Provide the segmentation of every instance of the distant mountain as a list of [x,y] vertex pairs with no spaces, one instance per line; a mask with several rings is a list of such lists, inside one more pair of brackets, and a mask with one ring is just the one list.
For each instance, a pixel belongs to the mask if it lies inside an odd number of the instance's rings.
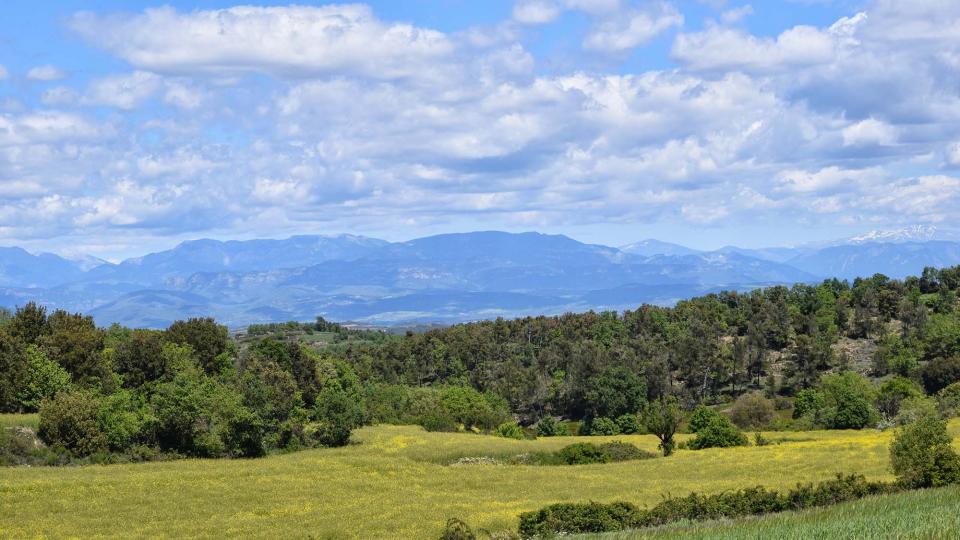
[[124,261],[117,265],[106,265],[92,269],[86,277],[95,281],[119,281],[151,285],[162,285],[168,280],[186,277],[197,272],[250,271],[306,266],[332,260],[354,260],[388,244],[383,240],[351,235],[334,236],[296,236],[283,240],[220,241],[207,239],[185,242],[172,249]]
[[917,242],[925,242],[933,240],[942,239],[942,235],[938,229],[934,226],[915,225],[909,227],[892,230],[876,230],[850,238],[844,243],[849,244],[882,243]]
[[80,264],[49,253],[34,255],[19,247],[0,247],[0,286],[21,288],[48,287],[58,284],[78,279],[84,274]]
[[297,236],[282,240],[189,241],[167,250],[113,264],[92,258],[71,260],[48,254],[33,255],[19,248],[0,248],[0,305],[11,307],[35,300],[52,307],[92,313],[100,325],[118,322],[131,326],[162,327],[179,318],[208,315],[234,327],[258,322],[312,319],[319,314],[333,320],[386,324],[437,322],[450,323],[503,316],[508,317],[601,309],[627,310],[643,303],[669,305],[683,298],[723,289],[743,291],[762,286],[818,281],[828,277],[852,278],[881,272],[894,278],[919,273],[924,266],[960,265],[960,242],[898,240],[906,236],[876,236],[899,239],[891,242],[845,241],[835,245],[748,249],[729,246],[713,252],[700,252],[676,244],[647,240],[619,248],[579,242],[563,235],[486,231],[433,236],[395,243],[358,236]]
[[666,255],[692,255],[700,252],[699,251],[677,244],[665,242],[653,239],[648,239],[619,247],[622,252],[634,255],[643,256]]
[[932,241],[928,242],[867,243],[828,247],[811,253],[799,256],[788,261],[789,265],[819,276],[851,279],[859,276],[866,277],[879,273],[895,278],[901,278],[910,275],[919,275],[925,266],[943,267],[960,264],[960,242]]

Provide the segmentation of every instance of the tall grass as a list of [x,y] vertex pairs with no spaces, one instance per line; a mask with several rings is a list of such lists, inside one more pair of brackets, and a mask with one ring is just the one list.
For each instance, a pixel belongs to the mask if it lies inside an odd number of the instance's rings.
[[681,538],[686,539],[744,539],[775,538],[779,540],[826,538],[885,539],[891,538],[954,539],[960,534],[960,485],[945,488],[871,497],[831,507],[730,521],[709,522],[693,525],[679,525],[660,529],[589,535],[580,535],[569,537],[578,540],[625,540]]
[[0,413],[0,428],[21,427],[30,427],[37,430],[39,423],[39,415],[34,413],[32,414],[16,414]]
[[[358,430],[349,447],[308,451],[253,460],[187,460],[147,464],[50,468],[0,468],[0,538],[94,536],[113,538],[136,536],[174,537],[323,538],[436,538],[448,517],[458,516],[474,526],[491,530],[516,530],[519,513],[557,502],[626,500],[641,505],[655,505],[664,494],[685,495],[692,491],[706,493],[757,485],[776,489],[829,478],[838,472],[864,474],[869,480],[891,480],[887,450],[892,435],[871,430],[766,434],[771,438],[788,437],[799,441],[769,446],[679,452],[668,458],[582,466],[475,465],[447,466],[461,457],[511,456],[527,452],[555,451],[573,442],[623,440],[654,452],[657,444],[653,436],[563,437],[524,441],[469,434],[428,433],[417,427],[377,426]],[[960,423],[950,426],[955,434]]]

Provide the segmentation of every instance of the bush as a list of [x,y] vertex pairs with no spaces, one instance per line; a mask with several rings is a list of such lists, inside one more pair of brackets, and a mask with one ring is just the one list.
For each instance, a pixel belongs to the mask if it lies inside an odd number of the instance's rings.
[[349,392],[338,385],[332,384],[326,384],[316,397],[314,416],[316,423],[313,427],[313,439],[321,445],[330,447],[343,446],[348,443],[352,430],[362,425],[363,415],[362,405]]
[[898,430],[890,447],[891,465],[899,483],[908,488],[919,488],[943,486],[960,481],[960,457],[951,447],[952,440],[948,433],[945,421],[933,415],[926,415],[916,421]]
[[748,444],[746,436],[723,415],[718,414],[710,420],[708,424],[701,427],[696,436],[693,440],[689,442],[689,448],[696,450],[702,449],[719,447],[720,448],[738,446],[744,446]]
[[766,427],[774,417],[774,405],[773,401],[764,397],[760,393],[743,394],[736,402],[731,412],[731,418],[734,424],[743,429],[756,429]]
[[912,380],[902,377],[894,377],[883,384],[880,389],[876,401],[878,411],[887,419],[895,418],[900,412],[901,406],[905,400],[922,396],[924,391]]
[[954,383],[939,391],[936,397],[940,414],[946,418],[950,418],[960,416],[960,383]]
[[136,443],[144,439],[144,432],[155,422],[155,418],[146,408],[144,403],[138,399],[129,391],[123,390],[102,399],[99,406],[98,415],[98,421],[105,436],[110,450],[118,452],[123,452]]
[[589,431],[590,435],[601,436],[620,435],[620,428],[617,423],[609,418],[603,417],[594,419],[590,424]]
[[545,437],[562,436],[567,435],[566,427],[561,423],[557,421],[551,416],[546,416],[540,420],[537,425],[537,433],[538,437]]
[[40,421],[38,434],[43,441],[49,445],[63,448],[78,456],[86,456],[107,450],[109,441],[100,426],[99,417],[100,404],[95,396],[87,391],[69,391],[59,393],[56,397],[42,404],[40,410]]
[[608,463],[612,460],[610,454],[599,446],[592,443],[576,443],[565,447],[556,454],[561,462],[570,465]]
[[610,458],[610,462],[617,462],[635,460],[639,460],[655,458],[656,454],[645,451],[632,444],[620,441],[613,441],[599,445],[599,449],[607,454]]
[[813,417],[823,409],[824,405],[824,397],[822,393],[815,389],[804,389],[797,393],[794,403],[794,409],[792,415],[793,419],[798,419],[809,416]]
[[477,540],[477,536],[472,530],[466,522],[456,518],[449,518],[444,529],[439,538],[439,540]]
[[940,358],[930,361],[921,371],[921,377],[924,387],[928,394],[935,394],[953,383],[960,382],[960,357],[953,357],[951,358]]
[[759,447],[762,446],[767,446],[773,444],[770,440],[763,436],[762,432],[755,432],[754,435],[754,445]]
[[830,429],[861,429],[867,426],[875,425],[879,416],[873,404],[875,400],[875,391],[869,381],[857,373],[851,372],[844,372],[840,374],[826,375],[822,379],[819,391],[822,396],[822,402],[816,403],[820,408],[812,411],[814,421],[821,426]]
[[690,432],[696,433],[711,423],[711,422],[721,414],[715,410],[704,405],[701,404],[696,407],[691,415],[688,426]]
[[621,530],[637,526],[640,522],[641,511],[631,503],[619,502],[604,504],[591,502],[589,503],[566,503],[550,505],[537,511],[522,513],[520,517],[519,533],[522,538],[551,537],[560,533],[566,534],[608,532]]
[[643,431],[638,414],[625,414],[615,419],[621,434],[637,434]]
[[524,439],[524,431],[516,422],[509,422],[508,423],[504,423],[498,426],[495,432],[496,435],[501,437],[519,440]]

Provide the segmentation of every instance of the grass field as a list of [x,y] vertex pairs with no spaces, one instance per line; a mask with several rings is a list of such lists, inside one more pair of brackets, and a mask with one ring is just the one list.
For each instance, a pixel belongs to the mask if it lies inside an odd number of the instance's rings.
[[832,507],[731,521],[711,522],[687,526],[675,526],[657,530],[635,531],[594,535],[580,535],[569,538],[579,540],[626,540],[683,538],[688,539],[746,539],[773,538],[784,540],[816,538],[899,539],[955,539],[960,533],[960,485],[944,488],[873,497]]
[[37,429],[39,424],[39,414],[4,414],[0,413],[0,428],[18,427],[21,426]]
[[[694,490],[707,493],[753,485],[775,488],[832,477],[836,472],[861,473],[872,479],[889,480],[888,449],[891,434],[874,431],[767,433],[768,438],[790,440],[774,446],[678,452],[670,458],[600,465],[569,466],[447,465],[461,457],[504,456],[555,449],[585,438],[569,437],[522,441],[470,434],[427,433],[416,427],[377,426],[357,430],[351,447],[323,449],[252,460],[188,460],[144,464],[55,468],[0,468],[0,538],[91,536],[114,537],[134,536],[300,538],[436,538],[447,517],[458,516],[474,526],[491,530],[516,529],[518,513],[561,501],[627,501],[650,506],[667,494],[684,495]],[[650,436],[589,437],[589,441],[624,440],[653,451],[657,441]],[[960,429],[960,422],[950,425],[954,436]]]

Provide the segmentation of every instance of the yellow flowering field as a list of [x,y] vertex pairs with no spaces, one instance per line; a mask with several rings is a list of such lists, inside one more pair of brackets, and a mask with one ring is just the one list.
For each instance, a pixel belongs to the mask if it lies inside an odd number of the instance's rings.
[[[350,447],[313,450],[252,460],[191,460],[125,465],[71,467],[0,468],[0,537],[15,538],[90,536],[109,538],[150,537],[341,538],[436,538],[447,518],[457,516],[473,525],[491,530],[516,529],[518,513],[558,501],[623,500],[650,506],[666,495],[684,495],[692,491],[711,492],[756,485],[774,488],[828,478],[838,472],[861,473],[872,479],[889,480],[888,447],[892,433],[872,430],[766,433],[768,438],[782,443],[769,446],[695,451],[683,450],[668,458],[600,465],[552,466],[479,464],[449,465],[464,457],[507,457],[530,452],[555,450],[577,441],[625,440],[650,451],[657,447],[653,436],[567,437],[522,441],[465,433],[431,433],[410,426],[376,426],[356,430]],[[955,420],[950,429],[956,436],[960,426]]]

